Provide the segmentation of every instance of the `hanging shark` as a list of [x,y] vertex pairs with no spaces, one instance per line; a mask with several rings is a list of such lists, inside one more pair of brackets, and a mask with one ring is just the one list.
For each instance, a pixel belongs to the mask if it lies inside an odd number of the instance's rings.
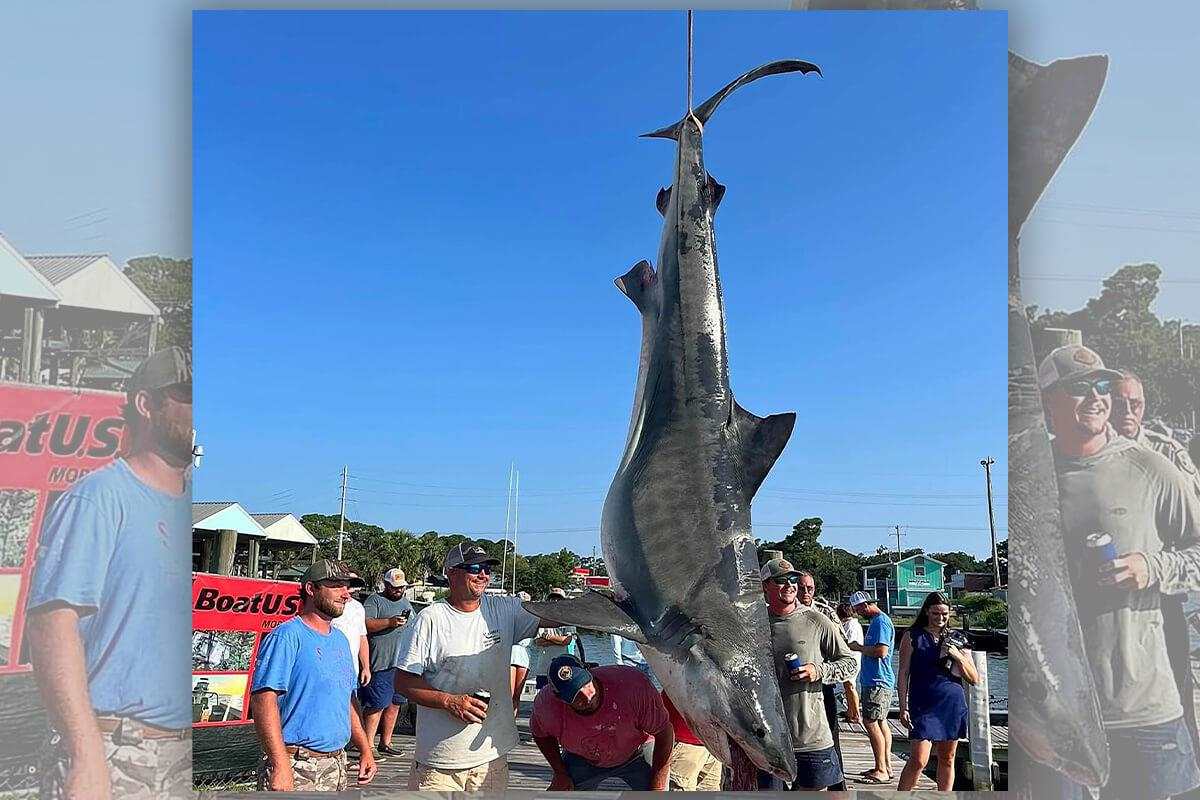
[[1009,321],[1010,629],[1010,719],[1014,741],[1023,756],[1013,760],[1012,789],[1016,797],[1042,797],[1058,792],[1058,777],[1035,765],[1042,764],[1080,784],[1099,788],[1108,781],[1111,766],[1097,696],[1069,577],[1051,444],[1045,424],[1031,334],[1021,290],[1018,240],[1023,225],[1093,114],[1107,74],[1108,57],[1097,55],[1058,60],[1048,65],[1036,64],[1009,52]]
[[821,72],[814,63],[785,59],[743,73],[674,125],[643,135],[677,142],[673,184],[658,193],[657,206],[664,219],[657,271],[643,259],[614,282],[636,306],[642,318],[641,352],[632,416],[624,453],[604,504],[600,537],[612,588],[567,601],[525,604],[540,617],[617,634],[635,641],[675,705],[711,752],[726,764],[752,765],[790,782],[796,778],[795,760],[771,653],[769,624],[761,587],[755,543],[751,533],[750,502],[792,434],[795,413],[758,417],[739,406],[730,389],[723,300],[715,250],[714,215],[725,191],[705,170],[702,142],[704,126],[718,105],[735,90],[770,74]]

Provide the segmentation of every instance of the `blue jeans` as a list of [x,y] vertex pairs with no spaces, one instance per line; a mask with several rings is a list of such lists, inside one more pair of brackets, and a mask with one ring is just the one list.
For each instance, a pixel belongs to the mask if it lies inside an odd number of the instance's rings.
[[573,753],[564,751],[562,755],[564,764],[576,790],[593,790],[606,778],[616,778],[625,782],[633,791],[649,791],[651,782],[651,765],[647,763],[639,747],[631,759],[623,764],[613,767],[599,767]]
[[1158,800],[1183,793],[1200,785],[1200,770],[1197,766],[1191,735],[1181,717],[1170,722],[1144,727],[1108,730],[1111,764],[1109,783],[1101,790],[1101,797],[1107,800]]

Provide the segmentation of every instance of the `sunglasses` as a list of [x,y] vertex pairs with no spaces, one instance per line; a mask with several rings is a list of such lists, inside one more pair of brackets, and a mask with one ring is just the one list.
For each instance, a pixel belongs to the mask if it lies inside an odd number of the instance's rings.
[[487,574],[490,575],[493,570],[492,564],[472,564],[470,565],[461,565],[455,568],[465,572],[471,575]]
[[775,584],[780,586],[793,585],[797,585],[799,582],[799,576],[795,575],[786,575],[773,578],[772,580]]
[[1063,389],[1069,396],[1080,398],[1089,396],[1093,390],[1099,395],[1104,396],[1109,395],[1112,387],[1112,383],[1111,379],[1105,378],[1092,381],[1088,380],[1079,380],[1064,384]]

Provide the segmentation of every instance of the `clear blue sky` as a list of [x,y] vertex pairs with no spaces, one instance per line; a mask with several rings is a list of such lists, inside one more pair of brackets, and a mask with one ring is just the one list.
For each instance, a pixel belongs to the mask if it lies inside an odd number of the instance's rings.
[[[684,15],[677,13],[198,14],[194,23],[194,174],[197,372],[196,423],[209,455],[195,482],[197,499],[238,499],[253,510],[336,511],[340,467],[351,466],[350,516],[389,527],[498,536],[505,528],[506,474],[513,458],[520,470],[522,551],[593,548],[604,494],[625,443],[641,324],[611,280],[640,258],[655,258],[661,226],[653,196],[671,178],[672,144],[635,138],[682,116]],[[824,517],[828,543],[866,552],[888,541],[886,524],[910,525],[904,545],[987,551],[981,456],[1005,456],[1006,21],[1003,15],[704,14],[696,19],[696,100],[752,66],[782,57],[818,62],[825,76],[767,78],[729,99],[706,126],[707,166],[728,188],[717,222],[734,393],[757,413],[797,410],[797,432],[754,504],[757,536],[778,539],[802,516]]]
[[1004,4],[1010,11],[1010,47],[1024,56],[1043,63],[1062,57],[1101,52],[1111,54],[1107,81],[1091,121],[1024,230],[1022,241],[1023,288],[1028,301],[1049,308],[1074,310],[1100,291],[1100,280],[1125,264],[1153,261],[1163,269],[1162,291],[1155,307],[1160,316],[1200,323],[1200,159],[1195,158],[1195,143],[1200,140],[1200,121],[1192,81],[1200,7],[1193,3],[1157,2],[1133,6],[1112,1],[1093,4],[1021,0]]
[[[26,123],[0,126],[0,231],[26,252],[109,252],[118,260],[151,253],[191,256],[191,9],[215,4],[180,0],[145,0],[105,5],[83,0],[65,0],[51,4],[23,4],[5,11],[0,67],[7,108]],[[1200,126],[1193,107],[1194,33],[1200,25],[1200,7],[1184,0],[1165,0],[1135,9],[1120,1],[986,0],[986,8],[1009,10],[1010,47],[1038,61],[1102,51],[1111,55],[1110,77],[1096,113],[1044,200],[1071,205],[1069,209],[1040,208],[1024,234],[1022,258],[1027,273],[1076,276],[1076,280],[1026,281],[1031,301],[1055,307],[1075,308],[1098,290],[1100,278],[1128,261],[1150,259],[1162,264],[1168,280],[1200,280],[1197,255],[1200,175],[1194,152]],[[766,165],[749,150],[717,159],[718,141],[772,85],[765,81],[737,95],[713,120],[710,164],[731,189],[719,221],[727,298],[754,287],[736,280],[732,270],[743,267],[728,250],[733,209],[771,189],[769,184],[733,185],[728,170]],[[322,463],[334,462],[312,478],[278,477],[286,462],[273,456],[265,478],[225,477],[205,465],[198,473],[198,490],[247,497],[252,507],[283,487],[301,499],[335,493],[338,453],[321,452]],[[773,474],[755,509],[761,535],[765,536],[770,486],[842,488],[855,485],[876,491],[979,491],[970,463],[952,488],[939,477],[897,485],[895,475],[862,475],[867,467],[850,468],[851,475],[815,474],[810,484]],[[664,120],[679,91],[663,72],[661,84],[648,115],[640,113],[619,131],[619,146],[648,159],[654,169],[636,175],[648,194],[669,169],[665,143],[635,142],[632,135]],[[625,240],[628,250],[603,263],[594,302],[602,302],[608,279],[635,257],[652,257],[658,233],[647,193],[619,205],[638,216],[642,232]],[[756,375],[743,362],[755,354],[731,320],[734,388],[754,411],[773,411],[785,406],[746,399]],[[482,486],[500,497],[479,497],[493,529],[503,529],[503,490],[505,463],[485,463],[483,484],[444,481],[447,485]],[[1167,283],[1156,308],[1165,316],[1192,315],[1200,300],[1200,283]],[[839,445],[846,459],[887,474],[901,458],[869,450],[854,430]],[[619,445],[614,442],[584,481],[599,497],[610,476]],[[702,95],[730,77],[701,52],[697,93]],[[591,67],[601,70],[648,46],[624,41]],[[875,511],[861,521],[883,521],[905,507],[839,505],[839,513]],[[621,357],[618,397],[623,415],[632,393],[632,363]],[[239,382],[252,387],[273,373],[271,358],[251,380],[231,374],[220,390],[230,395]],[[629,315],[614,318],[614,334],[632,354],[635,323]],[[379,456],[380,477],[402,482],[404,463]],[[201,425],[216,412],[203,397],[197,409]],[[796,439],[777,469],[788,470],[799,451]],[[1081,203],[1119,208],[1116,215],[1080,209]],[[1003,399],[988,394],[971,402],[1003,408]],[[200,369],[197,386],[225,378]],[[670,28],[667,47],[678,55],[677,28]],[[790,90],[809,101],[812,89],[808,83]],[[260,6],[295,6],[294,0],[263,0]],[[533,509],[531,495],[523,505],[522,528]],[[1003,466],[1003,446],[985,442]],[[786,0],[764,0],[762,8],[784,8]],[[406,513],[411,507],[378,507],[374,511]],[[524,466],[526,486],[534,479],[531,461]],[[619,314],[624,300],[618,297],[608,313]],[[623,420],[608,427],[623,437]],[[298,501],[287,508],[301,512],[309,506]],[[770,516],[793,518],[787,507]],[[221,433],[205,425],[205,440]],[[583,515],[594,527],[598,513]]]

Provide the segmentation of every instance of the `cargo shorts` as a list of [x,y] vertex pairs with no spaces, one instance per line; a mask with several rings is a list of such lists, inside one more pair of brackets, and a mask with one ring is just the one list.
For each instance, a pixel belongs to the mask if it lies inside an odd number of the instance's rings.
[[[293,774],[295,791],[345,791],[348,786],[348,772],[346,755],[344,749],[330,754],[320,753],[299,746],[287,745]],[[257,787],[259,791],[268,791],[273,771],[269,756],[264,754],[260,760],[257,776]]]
[[[110,790],[113,797],[134,800],[158,800],[193,797],[192,780],[192,740],[190,728],[172,734],[126,717],[120,721],[104,719],[98,721],[116,723],[102,727],[101,735],[109,773]],[[43,753],[40,796],[44,800],[58,800],[65,797],[65,787],[71,770],[71,759],[62,736],[52,730]]]
[[861,711],[863,720],[886,721],[891,705],[893,691],[890,687],[874,685],[864,688],[861,704]]

